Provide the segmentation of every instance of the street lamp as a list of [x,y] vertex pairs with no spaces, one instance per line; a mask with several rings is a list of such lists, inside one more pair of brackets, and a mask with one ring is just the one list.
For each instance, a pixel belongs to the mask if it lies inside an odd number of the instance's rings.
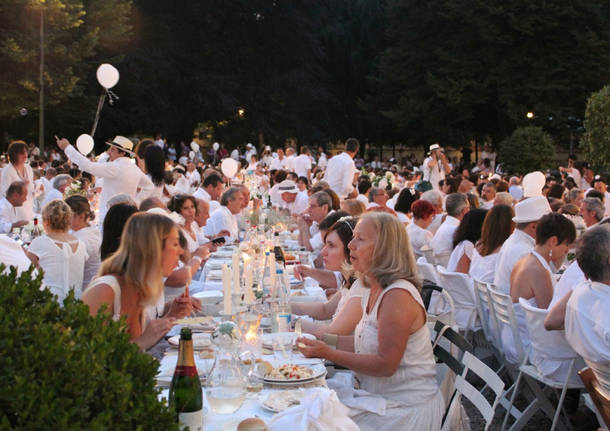
[[40,62],[39,83],[40,87],[39,102],[39,147],[42,154],[44,151],[44,80],[44,17],[44,6],[45,0],[40,0]]
[[534,113],[530,111],[529,110],[526,114],[526,117],[529,119],[533,119],[534,115]]
[[241,108],[239,108],[238,111],[238,116],[241,118],[243,118],[245,114],[245,109]]

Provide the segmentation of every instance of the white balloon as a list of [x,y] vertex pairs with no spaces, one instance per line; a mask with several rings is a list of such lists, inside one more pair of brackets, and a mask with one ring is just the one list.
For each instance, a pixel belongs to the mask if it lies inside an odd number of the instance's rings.
[[87,155],[93,150],[94,146],[94,141],[92,137],[88,134],[82,134],[77,138],[76,142],[76,146],[79,151],[84,155],[86,156]]
[[191,142],[190,146],[191,148],[195,153],[199,151],[200,147],[197,143],[193,141],[194,142]]
[[109,89],[113,87],[118,83],[119,79],[119,72],[115,67],[110,64],[105,63],[99,66],[97,70],[96,76],[98,81],[104,88]]
[[231,158],[226,158],[222,160],[221,169],[224,175],[229,178],[233,178],[236,173],[237,173],[238,167],[238,162]]
[[545,176],[541,171],[536,171],[526,174],[522,181],[523,193],[524,197],[531,197],[542,196],[542,189],[545,184],[546,180]]
[[190,151],[189,153],[189,157],[192,161],[193,160],[195,156],[195,152],[194,151]]
[[218,142],[215,142],[213,145],[213,149],[214,151],[218,151],[219,147],[220,147]]

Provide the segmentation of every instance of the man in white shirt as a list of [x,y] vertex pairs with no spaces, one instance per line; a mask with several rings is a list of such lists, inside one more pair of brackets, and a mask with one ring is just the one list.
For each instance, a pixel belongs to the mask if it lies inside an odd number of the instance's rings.
[[99,218],[102,223],[108,209],[107,204],[112,197],[119,194],[126,194],[135,200],[139,188],[142,195],[147,196],[153,192],[154,186],[152,182],[129,157],[133,154],[133,143],[128,139],[122,136],[116,136],[112,142],[106,142],[109,146],[107,153],[110,161],[103,163],[93,162],[83,155],[71,145],[66,138],[56,141],[59,148],[65,152],[66,156],[82,170],[103,179],[103,185],[99,201]]
[[282,148],[278,148],[277,151],[277,157],[274,157],[272,162],[271,163],[270,170],[282,170],[283,168],[284,161],[285,157],[284,156],[284,152]]
[[535,246],[536,228],[539,220],[545,215],[551,212],[550,206],[546,198],[542,196],[528,198],[515,205],[515,216],[512,220],[516,223],[516,227],[514,231],[504,243],[501,248],[497,257],[494,280],[494,284],[499,292],[506,294],[510,294],[510,277],[513,269],[518,260],[525,255],[533,250]]
[[298,218],[299,234],[299,242],[302,247],[306,247],[308,251],[312,251],[317,255],[321,250],[323,245],[323,241],[319,232],[318,225],[329,213],[332,207],[332,201],[329,194],[323,191],[320,191],[313,194],[309,199],[309,205],[306,211]]
[[44,192],[46,193],[50,191],[53,187],[52,184],[53,179],[56,175],[57,174],[56,169],[52,167],[48,167],[45,172],[45,175],[42,177],[40,179],[44,187]]
[[365,176],[359,178],[358,184],[357,186],[359,195],[355,198],[366,206],[368,206],[369,202],[369,194],[372,188],[372,184],[369,178]]
[[345,150],[340,154],[333,157],[328,161],[328,165],[323,179],[329,184],[331,189],[342,199],[346,199],[354,190],[353,184],[356,168],[353,159],[358,152],[359,148],[359,141],[354,138],[348,138],[345,143]]
[[430,242],[430,245],[435,255],[445,255],[450,254],[453,249],[453,237],[456,230],[464,216],[470,209],[469,203],[466,195],[459,193],[452,193],[447,196],[445,204],[447,212],[447,216]]
[[241,196],[240,189],[236,187],[231,187],[222,194],[220,204],[220,208],[213,212],[206,226],[206,234],[209,236],[214,236],[224,230],[230,232],[226,242],[233,242],[237,240],[239,232],[236,216],[241,210]]
[[584,221],[587,228],[588,228],[600,222],[604,217],[604,206],[600,199],[591,197],[588,197],[582,200],[580,211],[580,214]]
[[433,190],[427,190],[422,194],[420,199],[428,201],[435,209],[435,216],[431,224],[426,229],[435,234],[441,225],[443,221],[444,217],[443,212],[443,199],[439,191]]
[[423,180],[430,182],[435,190],[439,190],[439,180],[445,179],[445,175],[451,171],[447,158],[438,143],[429,146],[430,156],[424,160],[422,168],[423,174]]
[[294,158],[294,171],[297,175],[297,177],[306,177],[309,181],[311,174],[311,167],[312,167],[309,148],[303,147],[300,155]]
[[309,200],[307,194],[300,194],[296,185],[292,180],[284,180],[281,184],[280,182],[278,189],[281,194],[281,198],[284,202],[284,207],[289,211],[291,215],[299,215],[306,211],[309,204]]
[[67,174],[60,174],[55,177],[52,182],[52,187],[50,190],[46,191],[43,199],[41,204],[41,208],[45,206],[49,202],[56,199],[63,200],[65,191],[70,185],[72,182],[72,177]]
[[27,199],[28,188],[23,181],[12,182],[6,192],[6,196],[0,200],[0,233],[10,233],[13,228],[18,228],[28,224],[29,220],[21,220],[17,211],[16,208],[21,207]]
[[222,194],[224,189],[224,185],[221,177],[217,174],[212,173],[206,176],[203,181],[202,185],[197,189],[193,195],[196,199],[200,199],[209,203],[210,207],[210,213],[212,213],[220,207],[220,204],[218,200]]
[[201,177],[199,173],[195,167],[195,164],[191,161],[189,161],[186,166],[186,171],[185,176],[188,182],[191,187],[196,186],[198,185],[201,180]]
[[484,209],[490,209],[493,207],[496,194],[496,188],[493,183],[489,182],[484,185],[481,192],[481,197],[483,201],[480,207]]
[[257,155],[257,151],[255,147],[250,143],[249,142],[246,146],[246,152],[245,157],[248,162],[251,160],[251,156],[256,155]]
[[593,183],[594,188],[605,196],[604,200],[605,204],[605,213],[604,217],[610,216],[610,192],[608,192],[607,187],[606,181],[601,177],[597,176]]
[[287,156],[283,159],[282,164],[282,168],[287,171],[290,172],[294,172],[295,170],[295,163],[294,165],[295,158],[294,153],[295,155],[295,150],[291,147],[287,147],[285,152]]

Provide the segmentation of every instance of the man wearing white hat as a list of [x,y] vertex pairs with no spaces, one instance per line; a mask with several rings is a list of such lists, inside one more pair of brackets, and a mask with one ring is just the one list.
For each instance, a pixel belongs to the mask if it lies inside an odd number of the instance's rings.
[[90,173],[98,178],[104,178],[99,203],[99,212],[100,222],[103,220],[108,209],[107,204],[112,197],[119,194],[127,194],[135,200],[137,192],[139,188],[142,196],[148,196],[154,189],[153,183],[130,158],[133,154],[133,142],[122,136],[116,136],[112,142],[107,142],[109,147],[107,151],[109,161],[104,163],[92,162],[72,146],[66,138],[56,140],[58,147],[65,152],[66,156],[82,170]]
[[284,180],[279,184],[278,189],[281,194],[281,198],[284,203],[284,207],[289,211],[291,215],[300,215],[308,208],[309,200],[307,194],[299,193],[297,186],[292,180]]
[[529,198],[524,200],[515,205],[515,215],[512,220],[516,223],[516,227],[514,231],[504,243],[501,248],[496,261],[494,284],[499,292],[509,295],[510,291],[510,276],[515,265],[519,259],[534,249],[535,245],[536,229],[538,221],[545,215],[550,213],[551,209],[547,199],[542,196]]
[[423,173],[423,180],[430,182],[435,190],[439,190],[439,181],[445,179],[445,175],[451,172],[451,168],[445,155],[442,151],[442,149],[437,142],[429,147],[430,155],[429,157],[425,159],[422,167]]

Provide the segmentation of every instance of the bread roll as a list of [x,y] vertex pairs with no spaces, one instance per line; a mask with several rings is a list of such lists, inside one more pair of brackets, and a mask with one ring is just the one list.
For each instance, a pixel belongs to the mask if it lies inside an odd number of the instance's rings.
[[262,419],[258,418],[249,418],[242,421],[238,424],[237,431],[267,431],[269,430],[265,423]]

